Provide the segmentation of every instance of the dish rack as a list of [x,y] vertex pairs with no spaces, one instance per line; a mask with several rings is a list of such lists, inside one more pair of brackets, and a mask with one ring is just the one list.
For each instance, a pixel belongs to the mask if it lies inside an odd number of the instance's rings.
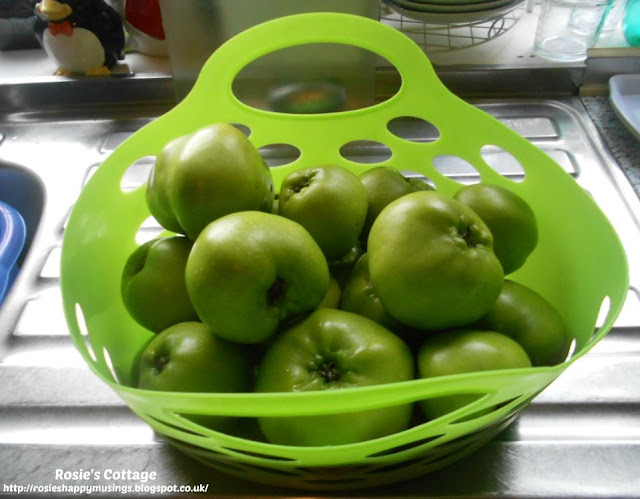
[[390,26],[405,34],[421,47],[428,54],[440,53],[469,48],[489,42],[504,34],[514,27],[526,9],[525,2],[519,3],[501,14],[486,19],[459,23],[444,23],[428,22],[410,18],[395,11],[387,4],[382,2],[380,8],[380,22]]

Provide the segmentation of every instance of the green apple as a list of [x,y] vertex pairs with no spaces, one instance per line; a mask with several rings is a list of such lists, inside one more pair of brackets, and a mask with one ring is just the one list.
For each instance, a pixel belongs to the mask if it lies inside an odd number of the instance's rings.
[[171,184],[171,177],[173,173],[175,164],[179,163],[179,157],[183,147],[191,136],[187,135],[170,141],[163,149],[160,155],[157,156],[156,161],[150,173],[147,181],[146,196],[147,205],[151,213],[156,220],[162,227],[175,233],[185,233],[173,210],[170,202],[169,195]]
[[[248,350],[239,345],[229,342],[214,335],[210,328],[199,322],[185,322],[174,325],[155,336],[143,349],[138,361],[138,388],[151,390],[189,392],[230,393],[251,391],[254,383],[254,371]],[[218,416],[186,415],[189,419],[214,429],[227,429],[230,425],[230,418]]]
[[256,343],[267,339],[287,320],[313,310],[325,298],[330,280],[328,266],[322,252],[312,237],[300,224],[280,216],[262,212],[246,211],[227,215],[209,224],[201,233],[193,245],[186,267],[187,290],[198,316],[218,335],[228,340],[243,343]]
[[371,283],[370,278],[368,264],[368,255],[365,253],[358,261],[345,285],[344,290],[342,294],[341,309],[355,313],[368,318],[390,330],[398,334],[398,331],[401,327],[400,323],[389,314],[385,309]]
[[509,336],[521,345],[529,356],[534,366],[551,366],[564,361],[567,357],[572,339],[567,330],[565,322],[558,311],[551,303],[538,293],[528,287],[514,281],[506,279],[499,296],[487,315],[478,322],[478,326],[494,330]]
[[320,304],[315,308],[340,308],[341,294],[341,290],[339,285],[337,281],[334,276],[330,274],[330,281],[328,289],[326,294],[324,298]]
[[[421,378],[428,378],[465,373],[492,370],[531,367],[531,362],[523,348],[511,338],[493,331],[469,329],[460,329],[438,333],[426,340],[421,347],[418,354],[418,373]],[[430,419],[434,419],[465,406],[479,398],[478,394],[461,394],[422,400],[420,404],[426,416]],[[491,412],[491,407],[484,412]]]
[[278,215],[279,201],[279,193],[275,193],[273,203],[272,208],[270,211],[270,213]]
[[137,248],[128,258],[121,277],[121,296],[126,309],[134,320],[144,327],[156,333],[180,322],[198,320],[197,315],[190,301],[185,282],[185,268],[192,244],[186,237],[176,236],[155,239],[147,242]]
[[362,240],[358,240],[352,249],[344,256],[338,260],[328,262],[329,268],[331,273],[335,278],[342,290],[357,261],[366,251],[365,247],[366,245]]
[[407,178],[398,170],[394,168],[386,166],[378,166],[366,171],[360,175],[360,179],[366,189],[368,198],[368,208],[366,220],[362,233],[362,237],[366,240],[372,225],[374,221],[385,206],[394,200],[404,195],[414,192],[424,190],[434,190],[430,185],[415,178]]
[[497,298],[502,286],[503,270],[492,249],[492,234],[476,213],[465,205],[440,192],[423,191],[405,195],[386,206],[374,222],[368,240],[368,261],[371,282],[385,309],[396,319],[405,325],[424,330],[440,330],[468,325],[486,314]]
[[167,229],[185,234],[193,240],[208,223],[229,213],[247,210],[271,211],[274,199],[273,184],[270,170],[257,150],[245,135],[233,126],[225,123],[217,123],[202,128],[193,133],[170,142],[157,158],[147,184],[147,203],[152,215]]
[[[413,380],[414,370],[412,354],[401,339],[373,321],[349,312],[333,309],[319,309],[277,336],[267,351],[258,370],[256,392],[301,392],[344,389]],[[412,404],[385,407],[354,413],[296,417],[259,417],[260,427],[270,442],[278,444],[304,446],[319,446],[348,444],[385,436],[406,429],[410,421]]]
[[427,179],[424,177],[405,177],[409,183],[414,187],[415,191],[430,190],[435,190],[434,187],[427,183]]
[[139,349],[136,354],[133,360],[130,371],[130,379],[127,386],[138,387],[139,381],[140,364],[142,355],[144,351],[150,342],[155,339],[157,335],[151,335]]
[[357,176],[345,168],[338,166],[319,166],[290,172],[283,180],[279,195],[279,215],[286,217],[299,223],[306,228],[321,248],[328,261],[338,260],[344,256],[354,247],[361,233],[365,220],[368,206],[367,195],[364,187]]
[[454,198],[472,208],[491,230],[494,241],[494,252],[502,264],[505,275],[511,273],[520,268],[537,245],[538,237],[538,229],[535,215],[529,204],[520,196],[509,190],[497,185],[485,183],[480,183],[463,187],[455,194]]

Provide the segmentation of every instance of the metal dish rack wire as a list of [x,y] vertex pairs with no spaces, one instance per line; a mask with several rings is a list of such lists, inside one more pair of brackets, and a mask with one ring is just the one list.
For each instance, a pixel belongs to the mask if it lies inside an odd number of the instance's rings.
[[429,22],[413,19],[394,11],[390,6],[381,2],[380,21],[404,33],[417,43],[426,53],[437,53],[463,49],[483,44],[492,40],[502,35],[508,31],[517,23],[525,9],[525,3],[521,2],[501,14],[487,19],[457,23],[444,23]]

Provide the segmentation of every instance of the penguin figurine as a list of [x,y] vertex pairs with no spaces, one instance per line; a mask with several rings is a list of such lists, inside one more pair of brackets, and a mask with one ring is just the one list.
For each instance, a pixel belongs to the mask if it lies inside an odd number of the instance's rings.
[[58,66],[55,75],[108,75],[119,59],[124,59],[125,36],[121,19],[118,13],[103,0],[40,0],[35,6],[36,20],[34,30],[36,37],[49,56]]

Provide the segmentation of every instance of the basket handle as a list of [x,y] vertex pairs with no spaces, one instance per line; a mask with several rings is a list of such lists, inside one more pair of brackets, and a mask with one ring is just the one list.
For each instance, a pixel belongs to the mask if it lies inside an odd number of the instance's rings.
[[[222,105],[233,102],[247,110],[260,111],[240,103],[233,93],[232,84],[239,72],[250,63],[265,55],[288,47],[316,43],[331,43],[349,45],[365,49],[384,57],[395,66],[402,78],[402,85],[396,97],[404,99],[429,99],[424,90],[426,85],[441,101],[443,89],[449,94],[437,76],[430,62],[420,47],[409,38],[397,30],[378,21],[352,14],[322,12],[291,15],[259,24],[240,33],[218,48],[203,66],[199,77],[187,99],[200,102],[212,96],[222,96]],[[296,115],[300,118],[319,119],[317,115]],[[221,104],[216,101],[216,109]]]

